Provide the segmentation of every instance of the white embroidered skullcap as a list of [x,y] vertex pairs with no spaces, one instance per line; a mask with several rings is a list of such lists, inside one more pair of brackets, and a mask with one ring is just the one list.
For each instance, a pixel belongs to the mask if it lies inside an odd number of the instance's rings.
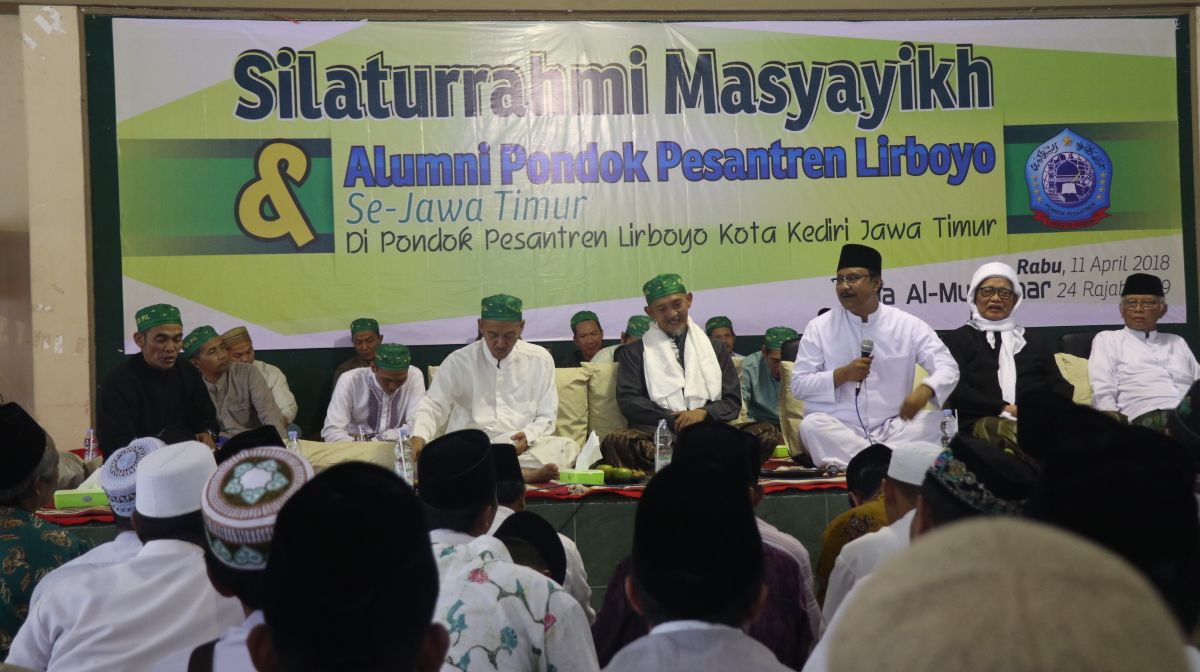
[[155,437],[143,437],[135,440],[112,453],[103,465],[100,477],[100,486],[105,492],[114,514],[123,517],[130,517],[135,509],[136,473],[138,465],[143,458],[167,444]]
[[944,449],[940,446],[931,442],[920,441],[889,444],[892,452],[887,474],[888,478],[905,483],[918,486],[922,484],[927,470],[934,462]]
[[1119,557],[1083,538],[1048,526],[1012,518],[988,517],[950,524],[914,541],[911,547],[882,565],[863,583],[858,596],[845,605],[842,625],[832,633],[829,670],[836,672],[871,670],[1005,672],[1120,672],[1128,670],[1186,672],[1185,636],[1157,593],[1139,573]]
[[314,471],[310,463],[301,456],[276,447],[258,447],[244,450],[219,465],[207,483],[201,505],[209,547],[222,563],[234,569],[251,571],[265,569],[277,514],[289,497],[314,476]]
[[162,447],[142,459],[136,471],[136,495],[135,510],[141,515],[160,518],[177,516],[199,511],[204,487],[208,479],[216,469],[216,462],[211,450],[205,444],[195,441],[188,441]]

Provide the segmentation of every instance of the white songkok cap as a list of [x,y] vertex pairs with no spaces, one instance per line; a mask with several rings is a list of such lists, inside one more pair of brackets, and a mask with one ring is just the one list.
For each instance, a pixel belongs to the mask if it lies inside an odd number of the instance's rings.
[[918,441],[890,444],[892,452],[887,474],[887,478],[905,483],[918,486],[922,484],[926,472],[944,450],[941,446],[930,442]]
[[845,604],[842,625],[832,633],[829,669],[833,672],[868,670],[1007,672],[1122,672],[1128,670],[1187,671],[1184,635],[1157,593],[1138,572],[1116,555],[1075,535],[1043,525],[1011,518],[983,517],[946,526],[916,540],[911,547],[882,565],[867,579],[859,595]]
[[117,450],[105,461],[100,476],[100,485],[105,492],[111,507],[115,515],[127,518],[131,516],[135,509],[136,479],[137,467],[143,458],[167,444],[155,437],[137,438],[128,445]]
[[163,447],[146,456],[138,465],[136,476],[136,512],[141,515],[160,518],[174,517],[199,511],[201,507],[201,497],[208,479],[216,470],[216,462],[211,450],[205,444],[194,441],[188,441]]

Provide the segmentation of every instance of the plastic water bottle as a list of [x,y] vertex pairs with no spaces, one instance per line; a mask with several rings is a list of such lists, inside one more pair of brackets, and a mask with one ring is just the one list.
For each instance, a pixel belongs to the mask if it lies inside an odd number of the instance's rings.
[[415,484],[416,466],[413,454],[413,449],[410,440],[408,428],[402,427],[399,431],[399,437],[394,446],[395,473],[411,485]]
[[958,432],[958,424],[956,415],[954,411],[950,409],[942,409],[943,416],[940,423],[941,441],[943,448],[948,447],[951,441]]
[[298,436],[298,432],[294,431],[288,431],[288,438],[286,444],[286,450],[300,456],[301,453]]
[[658,425],[654,436],[655,452],[655,473],[659,472],[670,464],[672,459],[672,434],[666,420],[662,419]]
[[93,428],[89,428],[86,432],[83,447],[84,454],[83,457],[84,461],[89,461],[99,456],[99,446],[95,436],[95,432]]

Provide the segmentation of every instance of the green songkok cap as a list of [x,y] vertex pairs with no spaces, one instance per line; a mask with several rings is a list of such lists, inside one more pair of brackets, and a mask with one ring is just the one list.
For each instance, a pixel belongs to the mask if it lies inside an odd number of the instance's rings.
[[138,332],[144,332],[156,326],[168,324],[177,324],[182,326],[182,321],[180,311],[177,307],[167,304],[156,304],[139,309],[135,315],[136,328]]
[[710,335],[715,329],[722,328],[728,328],[732,330],[733,326],[731,320],[726,316],[714,316],[707,321],[705,325],[706,334]]
[[674,294],[687,292],[680,275],[672,273],[661,274],[643,284],[643,292],[648,306],[660,298]]
[[187,357],[193,357],[205,343],[214,338],[221,338],[212,326],[203,325],[190,332],[184,339],[182,345],[182,349]]
[[580,323],[588,321],[595,321],[599,328],[600,322],[597,315],[591,311],[584,310],[576,313],[571,317],[570,324],[573,333]]
[[352,336],[357,333],[366,331],[370,331],[379,334],[380,330],[379,324],[377,320],[370,318],[360,318],[353,320],[350,326],[350,331]]
[[768,350],[780,350],[784,342],[795,338],[799,335],[797,331],[788,327],[777,326],[769,328],[765,334],[765,345]]
[[522,301],[518,298],[504,293],[483,298],[481,302],[481,319],[505,321],[522,321]]
[[407,371],[411,361],[411,354],[409,348],[405,345],[390,343],[383,343],[377,346],[374,363],[380,369],[390,371]]
[[629,318],[625,330],[626,337],[642,337],[649,329],[652,323],[651,319],[645,315],[636,315]]

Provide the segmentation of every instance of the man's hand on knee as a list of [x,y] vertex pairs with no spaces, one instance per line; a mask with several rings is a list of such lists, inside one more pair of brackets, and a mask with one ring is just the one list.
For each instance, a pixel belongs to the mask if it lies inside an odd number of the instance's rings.
[[913,419],[929,401],[932,397],[934,391],[926,385],[919,385],[916,389],[911,392],[904,400],[901,406],[899,414],[900,418],[907,421]]

